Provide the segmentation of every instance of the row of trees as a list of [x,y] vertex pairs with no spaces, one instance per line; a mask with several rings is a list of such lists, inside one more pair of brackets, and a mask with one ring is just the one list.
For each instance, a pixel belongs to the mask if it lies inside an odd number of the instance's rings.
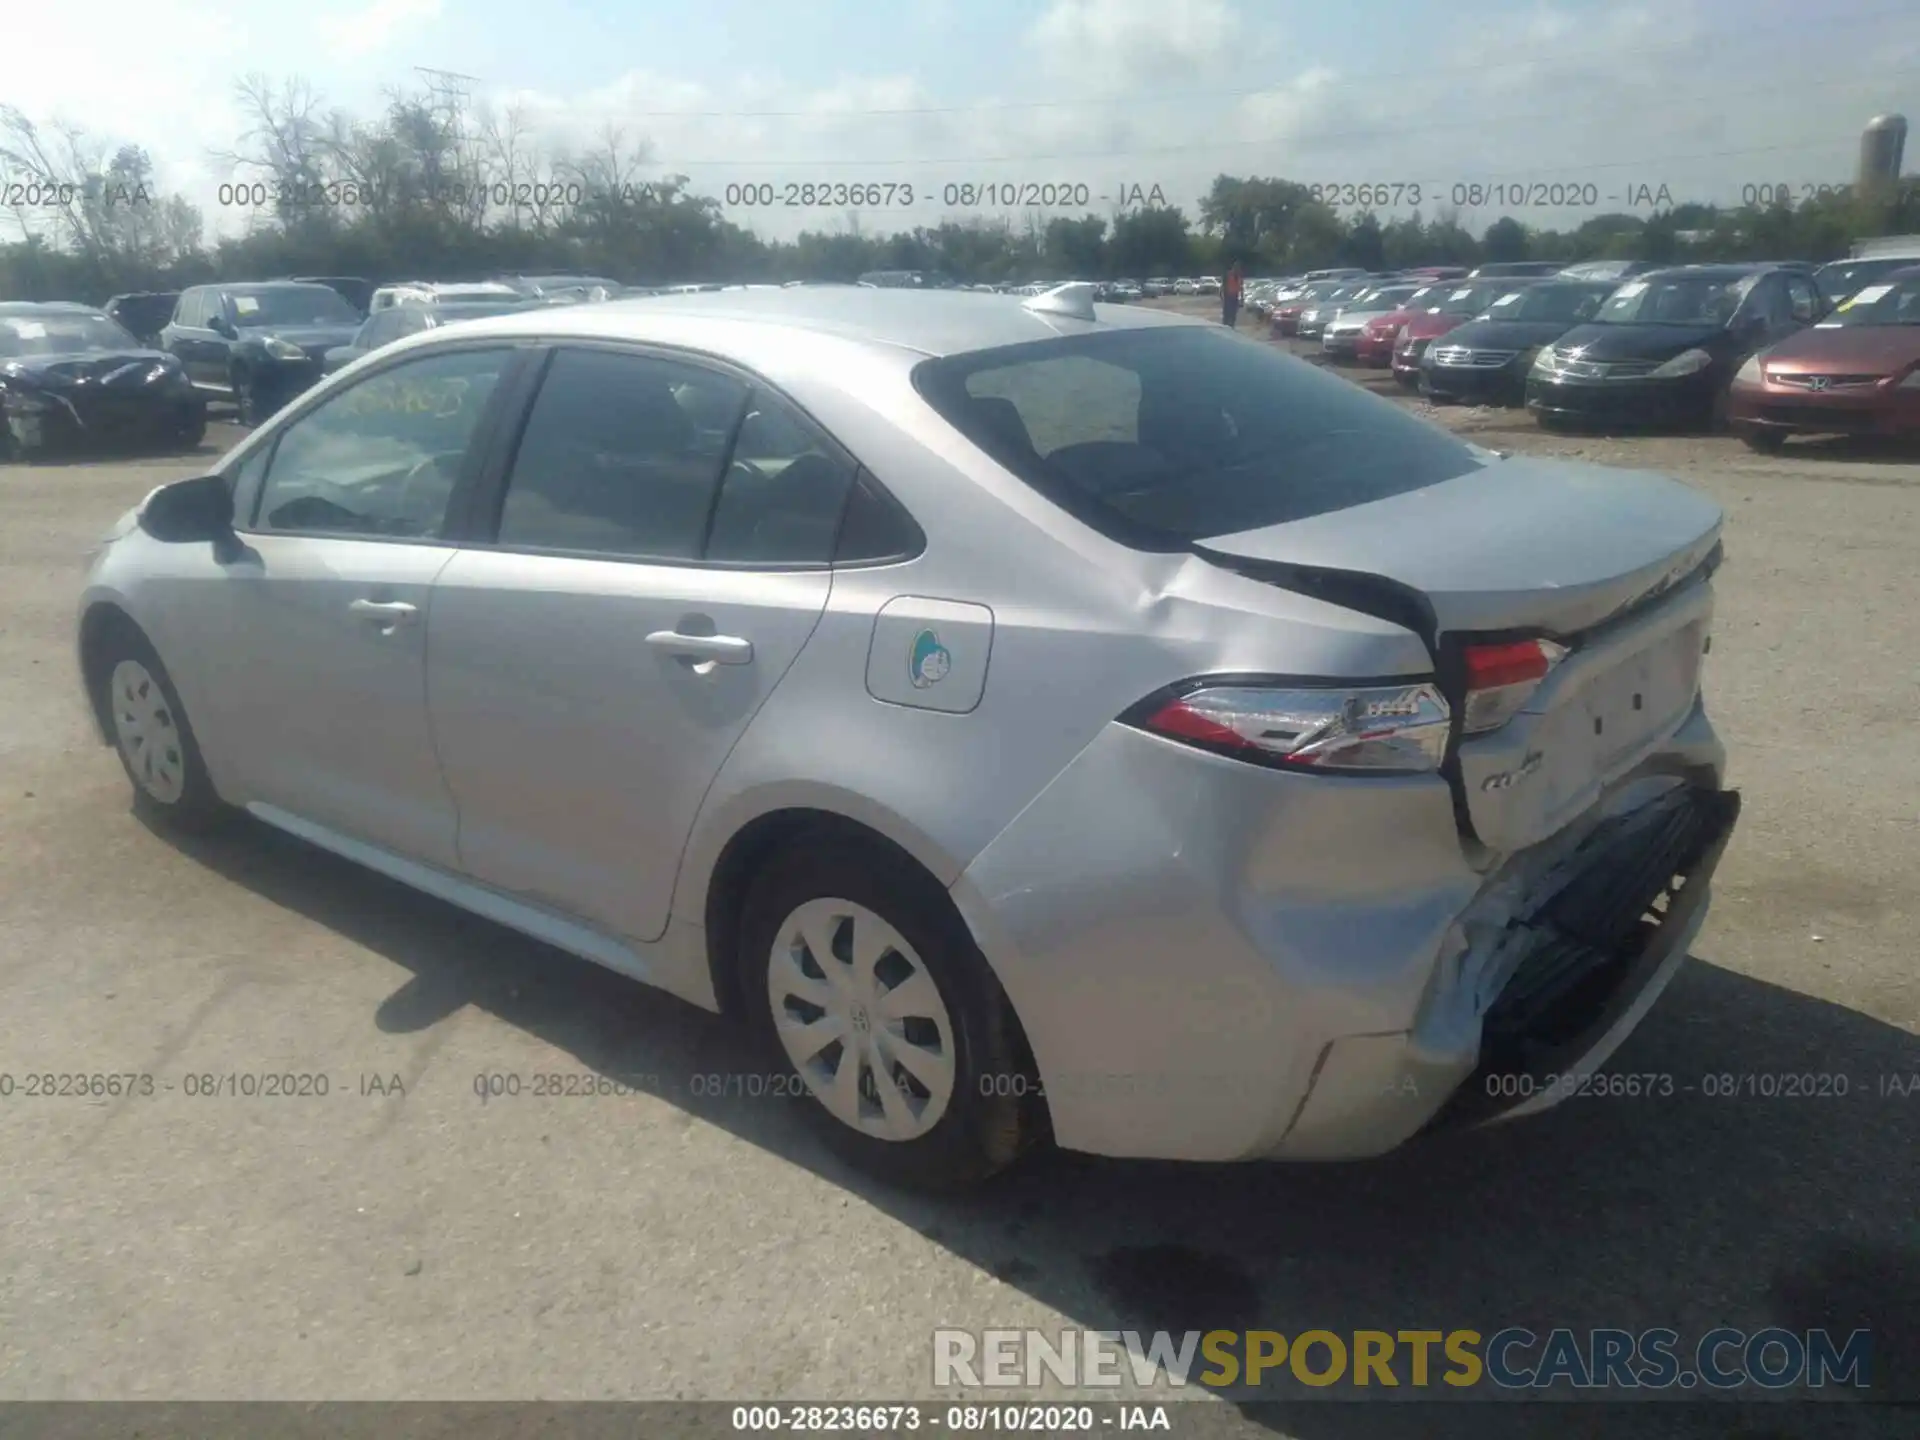
[[472,104],[460,90],[433,84],[391,95],[381,116],[364,121],[327,107],[304,83],[248,79],[238,88],[248,127],[225,161],[235,178],[219,198],[248,212],[245,233],[209,241],[205,215],[180,195],[161,193],[149,153],[137,146],[108,147],[69,125],[47,125],[0,105],[0,197],[25,238],[0,247],[0,299],[102,299],[115,292],[289,274],[462,278],[502,272],[584,271],[638,283],[775,279],[850,279],[870,269],[920,269],[978,281],[1219,273],[1236,260],[1252,275],[1344,264],[1376,269],[1489,260],[1837,258],[1860,236],[1920,231],[1920,180],[1870,200],[1837,193],[1757,208],[1677,204],[1645,214],[1600,214],[1570,231],[1547,231],[1505,216],[1474,235],[1452,211],[1384,220],[1371,210],[1341,213],[1289,179],[1217,177],[1191,217],[1181,207],[1155,202],[1102,215],[997,217],[867,234],[873,213],[850,208],[837,231],[808,231],[792,242],[769,241],[726,219],[716,197],[695,193],[685,175],[648,180],[648,148],[611,129],[581,151],[548,151],[536,142],[523,114]]

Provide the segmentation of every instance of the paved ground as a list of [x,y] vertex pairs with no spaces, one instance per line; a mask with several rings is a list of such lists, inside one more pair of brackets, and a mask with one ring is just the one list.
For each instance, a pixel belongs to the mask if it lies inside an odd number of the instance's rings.
[[[706,1016],[263,831],[183,849],[134,822],[113,756],[91,743],[70,667],[70,617],[88,543],[126,504],[195,461],[0,470],[0,1070],[17,1088],[0,1102],[0,1398],[903,1397],[930,1393],[928,1332],[937,1325],[1281,1329],[1535,1324],[1876,1328],[1882,1373],[1920,1378],[1920,1100],[1880,1094],[1889,1076],[1920,1084],[1920,993],[1912,941],[1920,867],[1919,465],[1851,452],[1763,461],[1719,440],[1584,441],[1604,459],[1669,467],[1713,494],[1730,512],[1719,631],[1707,678],[1749,804],[1696,959],[1622,1055],[1617,1068],[1679,1077],[1843,1073],[1847,1098],[1581,1100],[1537,1121],[1352,1167],[1194,1169],[1047,1157],[962,1202],[900,1197],[847,1175],[795,1128],[782,1100],[710,1097],[701,1078],[743,1068],[732,1038]],[[651,1075],[651,1094],[480,1102],[477,1075]],[[1312,1439],[1426,1433],[1395,1407],[1325,1404],[1300,1409],[1285,1424]],[[154,1074],[167,1089],[129,1100],[25,1098],[30,1072]],[[326,1074],[326,1098],[192,1097],[189,1086],[272,1072]],[[1520,448],[1577,451],[1510,422],[1459,415]]]

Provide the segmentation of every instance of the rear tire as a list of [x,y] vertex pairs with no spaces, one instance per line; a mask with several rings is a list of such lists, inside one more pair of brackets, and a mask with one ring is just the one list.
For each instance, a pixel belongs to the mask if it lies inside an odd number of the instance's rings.
[[231,820],[236,812],[217,796],[187,715],[167,671],[149,642],[128,622],[103,644],[90,677],[109,719],[115,749],[132,788],[135,812],[161,826],[183,833],[197,833],[215,829]]
[[878,844],[836,840],[780,852],[751,886],[742,920],[737,974],[756,1038],[772,1072],[796,1080],[791,1091],[827,1144],[851,1164],[892,1184],[947,1191],[980,1182],[1011,1164],[1038,1130],[1033,1110],[1039,1094],[1009,1001],[937,882],[904,857]]

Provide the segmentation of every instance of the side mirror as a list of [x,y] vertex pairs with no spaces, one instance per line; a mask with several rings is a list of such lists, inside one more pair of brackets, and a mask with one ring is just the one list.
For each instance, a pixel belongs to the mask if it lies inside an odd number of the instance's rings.
[[216,474],[177,481],[163,486],[151,493],[140,509],[139,527],[154,539],[166,543],[219,542],[233,538],[234,505],[232,493],[225,478]]
[[237,330],[232,322],[222,315],[215,315],[210,319],[208,328],[225,338],[232,339],[237,338]]

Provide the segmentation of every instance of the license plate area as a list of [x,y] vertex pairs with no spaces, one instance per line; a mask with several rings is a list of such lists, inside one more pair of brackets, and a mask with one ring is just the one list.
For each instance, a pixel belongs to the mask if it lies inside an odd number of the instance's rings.
[[1549,812],[1571,803],[1596,784],[1605,784],[1637,760],[1651,740],[1670,731],[1689,711],[1698,688],[1706,622],[1702,619],[1679,628],[1559,696],[1536,728],[1534,747],[1543,755],[1542,800]]

